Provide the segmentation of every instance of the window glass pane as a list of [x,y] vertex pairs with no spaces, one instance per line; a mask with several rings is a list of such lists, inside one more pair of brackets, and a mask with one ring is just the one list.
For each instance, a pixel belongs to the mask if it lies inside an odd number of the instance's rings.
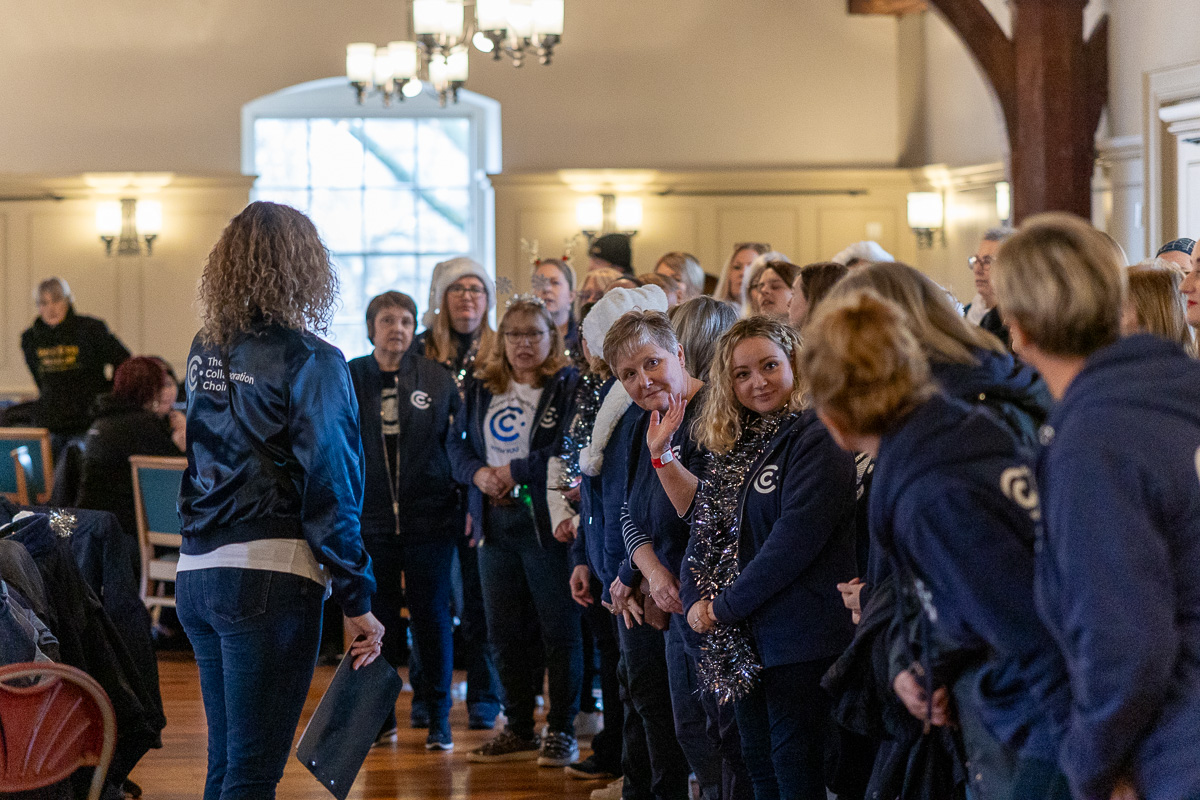
[[462,252],[469,249],[468,225],[469,193],[464,189],[422,190],[417,206],[417,216],[418,234],[421,252]]
[[292,189],[266,188],[255,191],[255,200],[268,201],[290,206],[307,214],[309,213],[310,193],[308,189]]
[[271,186],[306,187],[309,183],[308,138],[308,120],[260,119],[255,121],[255,167],[260,184]]
[[360,319],[365,312],[366,299],[363,295],[365,276],[365,258],[360,255],[335,254],[331,255],[331,261],[338,275],[340,295],[340,305],[335,312],[335,318]]
[[363,196],[361,190],[353,189],[329,189],[313,188],[309,215],[318,228],[326,245],[332,252],[363,252]]
[[366,151],[364,181],[366,186],[392,187],[398,184],[411,186],[416,170],[416,121],[411,119],[367,119],[363,121],[362,140]]
[[311,185],[315,187],[360,187],[362,183],[364,153],[361,141],[361,120],[343,120],[313,119],[310,126]]
[[374,256],[367,259],[367,269],[364,296],[367,300],[385,291],[400,291],[411,295],[417,303],[419,308],[425,305],[425,298],[413,295],[413,283],[417,276],[417,257],[411,256]]
[[467,144],[468,121],[464,119],[441,118],[420,120],[417,127],[417,146],[420,160],[418,180],[421,185],[432,187],[466,187],[469,183],[469,162]]
[[417,248],[416,219],[414,211],[414,199],[412,190],[367,189],[364,193],[364,204],[366,252],[414,252]]

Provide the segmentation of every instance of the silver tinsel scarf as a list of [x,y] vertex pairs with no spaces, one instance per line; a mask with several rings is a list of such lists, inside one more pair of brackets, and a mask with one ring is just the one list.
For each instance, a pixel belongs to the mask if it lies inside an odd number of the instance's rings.
[[590,444],[597,415],[603,400],[602,391],[607,379],[595,373],[588,373],[580,380],[575,400],[575,413],[564,433],[560,453],[564,463],[562,482],[565,487],[571,487],[580,476],[579,453]]
[[[694,508],[692,535],[695,539],[695,547],[688,563],[702,597],[713,600],[740,575],[738,552],[740,534],[739,497],[750,470],[782,426],[796,417],[795,413],[760,417],[743,426],[739,439],[726,454],[707,453],[703,480],[698,488]],[[721,705],[745,697],[756,685],[762,667],[746,623],[727,625],[719,623],[703,637],[697,668],[701,690],[714,694]]]

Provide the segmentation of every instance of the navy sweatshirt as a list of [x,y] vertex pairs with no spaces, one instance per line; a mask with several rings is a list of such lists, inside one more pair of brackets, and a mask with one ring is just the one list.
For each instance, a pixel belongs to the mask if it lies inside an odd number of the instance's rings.
[[[1020,432],[1020,442],[1031,448],[1036,447],[1037,430],[1048,414],[1052,401],[1048,388],[1036,371],[1018,361],[1010,354],[981,349],[975,349],[976,364],[968,364],[934,361],[930,364],[933,376],[946,395],[973,405],[984,406],[1011,429]],[[873,538],[868,558],[868,571],[860,601],[865,608],[871,587],[879,584],[890,571],[890,561],[879,553]]]
[[1060,758],[1076,798],[1107,798],[1117,777],[1130,776],[1144,800],[1174,800],[1200,794],[1200,569],[1200,366],[1175,345],[1146,334],[1128,338],[1092,354],[1051,416],[1038,468],[1047,526],[1038,565],[1039,608],[1065,655],[1071,676],[1072,716]]
[[[535,417],[537,424],[533,432],[528,457],[513,460],[509,466],[514,481],[529,488],[532,498],[535,523],[540,543],[544,546],[555,545],[546,498],[548,460],[561,448],[561,434],[568,408],[574,394],[579,374],[574,366],[566,366],[545,380]],[[481,541],[486,533],[483,529],[485,498],[482,492],[473,482],[474,475],[479,469],[487,466],[485,437],[483,426],[492,395],[480,379],[470,376],[463,385],[464,404],[461,412],[455,417],[447,444],[454,478],[460,483],[468,486],[468,509],[471,517],[473,541]]]
[[1011,432],[987,412],[938,394],[908,416],[881,440],[870,501],[871,529],[876,542],[893,560],[897,571],[923,581],[937,614],[933,622],[940,639],[964,650],[977,650],[984,661],[974,692],[981,718],[998,740],[1019,755],[1054,761],[1062,735],[1069,700],[1064,664],[1038,614],[1034,599],[1034,545],[1040,513],[1030,457]]
[[595,480],[599,481],[600,492],[590,510],[593,517],[592,525],[589,529],[587,543],[589,563],[593,572],[602,583],[602,601],[611,603],[610,586],[627,559],[620,514],[627,495],[628,481],[628,461],[635,444],[635,439],[642,412],[638,406],[630,405],[613,431],[604,449],[604,459],[600,475]]
[[[713,611],[718,621],[729,624],[746,619],[765,668],[839,655],[853,638],[853,624],[835,585],[853,578],[856,572],[855,531],[856,470],[853,456],[839,448],[813,411],[805,411],[778,432],[748,473],[740,492],[739,576],[714,599]],[[685,559],[680,592],[685,610],[700,599],[689,561]],[[688,548],[689,557],[694,549],[694,537]]]

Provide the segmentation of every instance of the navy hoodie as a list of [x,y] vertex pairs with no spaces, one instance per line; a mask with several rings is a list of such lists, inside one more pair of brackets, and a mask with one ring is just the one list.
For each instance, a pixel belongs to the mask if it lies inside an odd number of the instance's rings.
[[1017,443],[1012,432],[986,412],[938,394],[902,420],[899,426],[881,438],[870,502],[871,529],[876,542],[895,561],[897,569],[923,582],[936,615],[931,617],[940,641],[948,641],[959,650],[976,650],[984,661],[972,694],[981,718],[998,740],[1020,756],[1055,761],[1069,702],[1064,664],[1037,613],[1034,597],[1034,546],[1040,514],[1029,453]]
[[[1046,384],[1034,369],[1014,359],[1013,355],[979,348],[974,350],[975,365],[932,360],[930,365],[934,379],[948,396],[970,404],[984,406],[1014,431],[1019,431],[1021,443],[1031,448],[1036,447],[1037,430],[1045,419],[1053,402]],[[879,585],[890,571],[889,559],[876,552],[878,548],[872,547],[869,553],[866,585],[860,600],[865,608],[871,587]]]
[[[738,555],[740,575],[714,599],[713,610],[718,621],[729,624],[746,619],[765,668],[839,655],[853,638],[853,626],[835,584],[850,580],[856,572],[855,531],[856,470],[853,456],[839,448],[813,411],[805,411],[779,431],[750,470],[739,492],[740,532]],[[685,610],[700,599],[689,562],[696,542],[692,537],[682,571],[680,594]]]
[[1116,779],[1129,776],[1144,800],[1173,800],[1200,795],[1200,540],[1200,366],[1175,345],[1146,334],[1128,338],[1092,354],[1050,418],[1039,468],[1047,526],[1038,565],[1039,608],[1065,654],[1071,677],[1072,708],[1061,760],[1077,798],[1108,798]]

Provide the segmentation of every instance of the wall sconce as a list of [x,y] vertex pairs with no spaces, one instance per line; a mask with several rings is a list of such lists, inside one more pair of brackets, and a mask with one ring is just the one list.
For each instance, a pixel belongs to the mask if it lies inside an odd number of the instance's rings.
[[912,192],[907,194],[907,213],[909,226],[917,236],[919,249],[929,249],[933,247],[935,233],[942,233],[942,244],[945,245],[944,232],[944,198],[940,192]]
[[1006,181],[1000,181],[995,184],[996,208],[998,217],[1001,222],[1006,224],[1010,221],[1012,213],[1012,203],[1011,184]]
[[119,200],[98,201],[96,208],[96,232],[104,244],[107,257],[113,255],[113,243],[117,243],[116,256],[139,255],[144,240],[146,256],[152,255],[153,243],[161,232],[163,215],[161,202],[154,200],[138,200],[134,198],[123,198]]
[[632,237],[638,233],[643,221],[643,211],[641,198],[627,197],[618,198],[612,194],[580,198],[576,204],[576,220],[582,233],[590,243],[599,235],[618,232]]

